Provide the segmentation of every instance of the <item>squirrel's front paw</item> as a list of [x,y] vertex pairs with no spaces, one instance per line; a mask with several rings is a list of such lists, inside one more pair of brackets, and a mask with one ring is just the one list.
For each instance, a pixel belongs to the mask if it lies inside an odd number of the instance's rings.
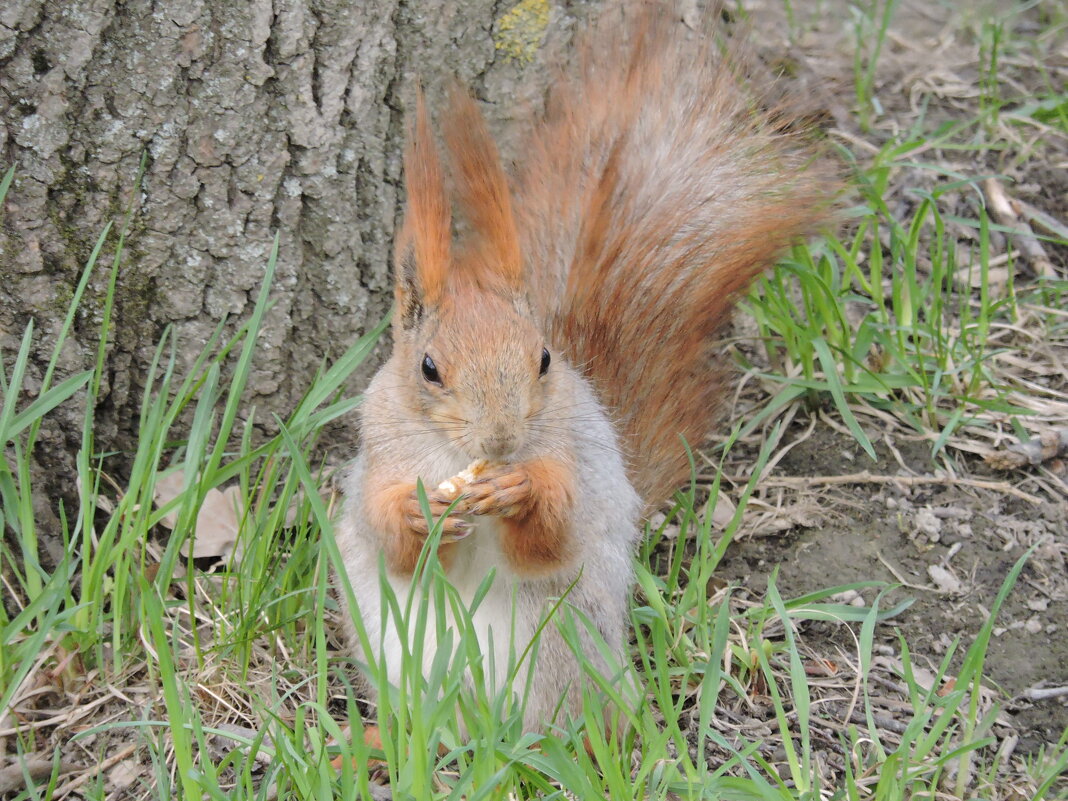
[[466,513],[478,515],[506,517],[521,515],[529,504],[531,497],[531,483],[529,473],[520,465],[502,465],[485,471],[478,479],[465,487],[460,503]]
[[[415,536],[424,537],[429,535],[430,528],[420,503],[417,490],[413,490],[405,501],[403,510],[406,525]],[[441,540],[444,543],[460,541],[472,531],[472,524],[460,516],[464,511],[458,507],[443,520]],[[452,501],[436,491],[426,495],[430,511],[435,521],[445,515]]]

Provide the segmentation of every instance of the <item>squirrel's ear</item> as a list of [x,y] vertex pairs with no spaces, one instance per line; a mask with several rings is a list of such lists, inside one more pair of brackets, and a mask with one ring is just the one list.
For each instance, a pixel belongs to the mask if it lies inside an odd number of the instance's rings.
[[454,85],[450,94],[448,109],[443,119],[443,131],[458,201],[483,247],[484,259],[476,259],[464,266],[480,271],[476,279],[513,290],[522,290],[522,265],[517,231],[513,216],[507,179],[501,165],[497,149],[475,102],[461,87]]
[[394,266],[395,276],[394,283],[395,311],[394,326],[399,325],[399,331],[408,331],[417,326],[424,316],[426,305],[418,276],[414,243],[404,241],[403,237],[398,240],[394,256]]
[[395,292],[398,318],[403,329],[411,328],[422,316],[425,307],[437,305],[441,299],[450,258],[451,214],[445,190],[441,163],[433,139],[421,87],[417,88],[415,119],[409,124],[408,139],[404,160],[407,201],[402,228],[397,238],[394,256],[395,276]]

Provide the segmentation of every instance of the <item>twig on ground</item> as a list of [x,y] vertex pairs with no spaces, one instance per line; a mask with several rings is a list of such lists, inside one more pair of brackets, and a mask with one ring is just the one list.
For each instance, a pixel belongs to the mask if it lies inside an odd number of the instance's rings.
[[[777,476],[769,477],[761,482],[763,486],[782,486],[807,489],[817,485],[860,484],[897,484],[907,486],[923,486],[927,485],[950,486],[964,486],[980,489],[985,489],[1012,495],[1035,505],[1042,504],[1042,499],[1024,492],[1005,481],[993,481],[947,476],[897,476],[873,474],[867,471],[857,473],[827,476],[784,477]],[[731,480],[742,480],[737,477],[731,477]]]
[[1062,223],[1043,211],[1020,199],[1013,199],[1013,205],[1027,221],[1055,236],[1068,240],[1068,226]]
[[1037,466],[1068,453],[1068,427],[1057,430],[1047,431],[1027,442],[1022,442],[1010,445],[1002,450],[989,454],[984,460],[995,469],[1008,470],[1028,465]]
[[1021,218],[1001,183],[996,178],[988,178],[982,185],[993,217],[998,223],[1015,229],[1013,234],[1020,248],[1025,254],[1035,275],[1041,277],[1056,277],[1056,272],[1051,261],[1027,221]]
[[908,688],[904,685],[898,682],[893,681],[877,673],[873,672],[868,676],[869,680],[873,681],[906,697],[908,696],[909,692]]
[[50,717],[31,722],[21,723],[15,726],[0,730],[0,735],[4,737],[26,731],[41,729],[56,725],[70,726],[74,723],[85,718],[97,708],[111,700],[109,696],[103,696],[90,702],[69,708],[60,713]]
[[1068,686],[1044,688],[1033,687],[1029,688],[1023,692],[1022,696],[1030,700],[1044,700],[1068,696]]
[[[53,760],[36,757],[32,757],[22,760],[16,759],[12,764],[0,769],[0,795],[6,795],[26,787],[27,778],[32,781],[37,781],[51,775],[54,765]],[[66,760],[60,761],[59,774],[66,773],[76,770],[78,766]]]
[[927,592],[931,592],[945,594],[945,592],[936,588],[915,584],[908,581],[901,575],[899,571],[895,568],[878,552],[877,557],[882,564],[888,569],[901,585],[909,588]]
[[91,765],[85,772],[58,788],[53,797],[57,799],[61,799],[98,775],[107,771],[116,764],[131,756],[137,749],[137,744],[132,744],[125,747],[112,756],[95,765]]
[[[889,717],[882,715],[872,715],[872,720],[880,730],[885,730],[893,732],[897,734],[903,734],[906,730],[906,724]],[[854,723],[866,725],[868,721],[864,713],[857,709],[850,717],[850,721]]]

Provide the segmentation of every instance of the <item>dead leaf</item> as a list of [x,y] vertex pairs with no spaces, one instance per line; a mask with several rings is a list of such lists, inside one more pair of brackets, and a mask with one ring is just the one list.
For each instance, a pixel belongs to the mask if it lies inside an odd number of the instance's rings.
[[1014,241],[1025,255],[1035,275],[1045,277],[1056,277],[1057,273],[1043,247],[1026,220],[1022,219],[1003,185],[996,178],[990,177],[983,184],[984,193],[988,201],[987,206],[995,220],[1002,225],[1013,229]]
[[917,685],[925,691],[929,691],[935,686],[937,679],[934,673],[927,669],[913,664],[913,679]]
[[143,767],[137,759],[126,759],[113,767],[108,775],[108,782],[112,793],[120,792],[127,789],[136,782],[139,777],[144,773]]
[[[192,558],[214,557],[228,558],[234,550],[236,544],[240,526],[241,492],[239,485],[234,485],[221,492],[216,489],[209,490],[198,513],[193,541]],[[188,541],[181,549],[182,555],[187,555]]]
[[[185,480],[184,470],[178,469],[157,476],[154,488],[154,499],[158,507],[162,507],[182,494]],[[161,519],[160,524],[172,530],[176,522],[177,510],[170,512]]]
[[1003,470],[1015,469],[1027,465],[1037,466],[1068,454],[1068,429],[1046,431],[1027,442],[1016,443],[996,452],[987,455],[984,460],[993,468]]
[[[241,552],[235,552],[243,509],[240,486],[236,484],[221,491],[214,488],[208,491],[197,514],[192,540],[192,559],[211,557],[227,559],[233,554],[239,559]],[[176,469],[168,475],[162,476],[156,482],[154,495],[157,505],[162,507],[181,494],[184,484],[184,472]],[[176,522],[177,512],[171,512],[160,522],[172,530]],[[180,547],[181,555],[189,557],[189,540]]]
[[822,659],[808,660],[804,663],[804,668],[806,676],[819,677],[834,677],[838,672],[838,667],[835,662],[820,658]]
[[716,498],[716,504],[712,514],[713,525],[718,529],[724,529],[729,525],[736,512],[736,507],[729,497],[722,493]]

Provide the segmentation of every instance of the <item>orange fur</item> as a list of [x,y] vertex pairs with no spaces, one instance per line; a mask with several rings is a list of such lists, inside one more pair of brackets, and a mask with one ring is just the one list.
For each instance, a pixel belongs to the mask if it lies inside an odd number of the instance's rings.
[[774,87],[762,86],[739,49],[722,54],[709,30],[699,42],[661,8],[645,12],[638,24],[620,25],[612,15],[580,44],[577,74],[556,76],[545,115],[522,148],[526,164],[517,179],[516,212],[532,299],[553,339],[575,365],[582,365],[615,419],[630,459],[632,481],[647,505],[657,504],[685,480],[690,470],[681,437],[696,447],[706,438],[722,391],[711,353],[738,296],[791,243],[816,231],[828,218],[835,180],[813,161],[812,148],[789,130],[794,120],[783,107],[760,111],[760,96],[771,97]]
[[409,496],[414,485],[407,483],[394,483],[381,486],[369,482],[367,489],[366,506],[369,522],[375,529],[385,534],[383,543],[387,568],[395,574],[410,574],[415,568],[423,543],[407,525],[404,504]]
[[[365,746],[373,750],[382,751],[384,746],[379,726],[364,724],[362,738]],[[357,776],[361,770],[374,770],[389,763],[385,761],[371,757],[363,765],[353,760],[352,765]],[[340,773],[343,769],[344,757],[339,755],[330,761],[330,765],[335,771]],[[448,748],[443,744],[438,744],[438,756],[445,756],[448,752]]]
[[477,283],[492,287],[503,286],[515,292],[522,290],[522,262],[507,179],[501,166],[496,146],[475,101],[461,89],[455,88],[450,95],[450,103],[443,117],[444,135],[457,197],[478,241],[477,246],[456,262],[457,268],[471,275]]
[[502,542],[503,551],[516,572],[529,576],[535,576],[552,571],[568,560],[569,552],[569,533],[573,522],[574,484],[574,467],[550,458],[526,461],[521,466],[530,484],[529,499],[520,505],[513,515],[502,518],[506,533]]
[[[421,96],[406,161],[410,201],[404,229],[414,240],[426,303],[444,318],[464,314],[473,292],[528,299],[551,343],[590,379],[614,420],[629,461],[631,481],[649,508],[684,482],[690,469],[682,439],[695,446],[706,438],[722,393],[721,369],[713,358],[716,340],[728,322],[737,296],[791,243],[814,232],[828,220],[836,180],[813,160],[813,150],[791,126],[803,128],[784,106],[774,104],[775,85],[761,85],[745,53],[717,45],[713,29],[696,38],[655,5],[633,19],[609,14],[578,44],[577,70],[556,76],[544,114],[521,149],[526,158],[515,179],[514,202],[494,144],[474,100],[459,89],[452,92],[442,120],[453,189],[473,234],[453,260],[448,245],[449,210]],[[551,523],[543,510],[524,524],[541,532],[531,547],[516,545],[516,558],[552,561],[538,549],[554,552]],[[492,341],[503,323],[489,319],[473,319],[472,357],[478,358],[479,342]]]
[[[417,92],[415,120],[410,124],[404,161],[407,192],[407,206],[403,224],[397,240],[395,252],[397,305],[401,310],[413,302],[432,305],[438,302],[443,291],[447,269],[450,261],[451,225],[451,212],[445,191],[442,168],[430,128],[425,102],[421,90]],[[414,275],[406,275],[409,260],[413,261]],[[418,298],[409,297],[414,290],[420,294]],[[409,286],[413,279],[417,286]]]
[[[410,501],[416,491],[416,484],[407,482],[383,483],[371,481],[366,488],[366,507],[369,523],[378,531],[383,532],[383,547],[387,569],[396,575],[411,575],[415,568],[427,537],[414,530],[408,523]],[[452,543],[442,543],[438,549],[438,556],[444,567],[448,566]]]
[[[363,742],[369,748],[381,751],[382,747],[381,733],[377,725],[364,725],[363,730]],[[369,758],[365,764],[361,764],[353,760],[352,765],[357,774],[362,770],[372,770],[386,764],[383,760]],[[331,760],[330,765],[335,772],[342,772],[345,757],[339,755]]]

